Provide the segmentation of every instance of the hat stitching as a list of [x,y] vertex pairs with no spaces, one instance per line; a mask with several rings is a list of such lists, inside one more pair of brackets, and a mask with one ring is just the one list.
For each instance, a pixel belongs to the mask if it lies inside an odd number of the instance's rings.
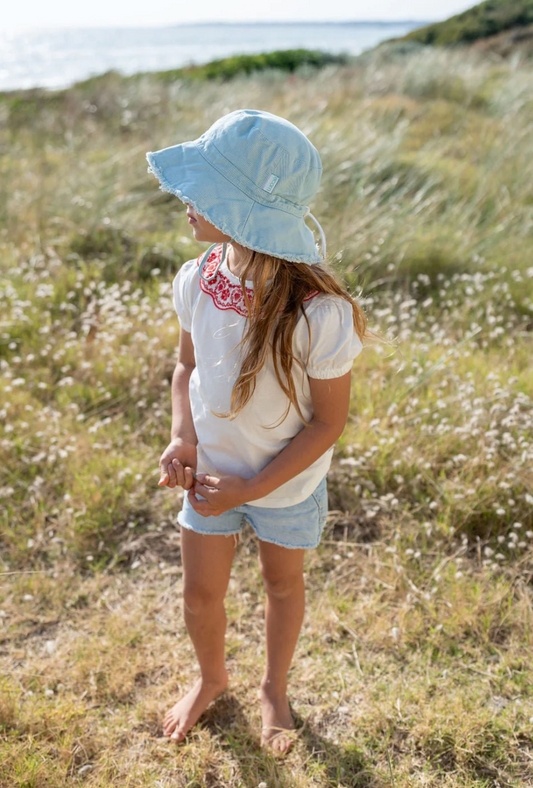
[[[243,173],[211,142],[212,146],[217,152],[227,163],[241,174],[243,181],[239,178],[233,179],[225,172],[215,165],[202,150],[198,147],[198,152],[211,166],[231,183],[239,189],[245,192],[248,197],[268,207],[276,208],[292,215],[300,217],[303,210],[308,208],[308,206],[302,206],[278,195],[271,194],[272,200],[265,200],[258,196],[261,190]],[[293,210],[298,208],[297,213]]]
[[273,140],[265,133],[259,129],[257,129],[257,133],[263,138],[271,145],[279,149],[290,157],[290,152],[280,143]]
[[[268,141],[272,145],[279,148],[283,151],[291,158],[292,154],[280,143],[273,140],[264,132],[258,129],[258,133]],[[322,171],[323,168],[321,164],[317,166],[311,163],[304,159],[298,157],[293,159],[293,161],[308,165],[308,168]],[[315,147],[310,140],[307,140],[314,150],[316,151]]]
[[303,164],[307,164],[309,168],[318,171],[322,173],[323,169],[322,165],[314,166],[316,165],[310,164],[304,159],[300,158],[296,158],[292,160],[297,163],[297,162],[301,162]]
[[[276,170],[279,175],[284,178],[288,177],[291,160],[290,153],[280,144],[272,142],[270,139],[259,130],[257,130],[261,143],[275,148],[271,164],[268,165],[272,170]],[[243,172],[238,165],[234,165],[242,172]],[[249,177],[246,173],[242,173],[247,177]],[[252,178],[252,182],[257,183]]]

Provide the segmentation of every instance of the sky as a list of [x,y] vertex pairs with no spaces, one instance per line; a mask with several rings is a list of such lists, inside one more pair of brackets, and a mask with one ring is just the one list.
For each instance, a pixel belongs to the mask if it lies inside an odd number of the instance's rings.
[[7,0],[2,9],[2,27],[8,30],[41,27],[99,27],[162,26],[190,22],[227,21],[346,21],[441,20],[471,7],[476,2],[462,2],[458,0],[432,0],[431,5],[425,0],[374,0],[370,5],[364,0],[338,0],[334,3],[326,3],[322,0],[273,0],[260,4],[246,0],[204,0],[200,3],[182,0],[95,0],[88,2],[74,2],[70,0]]

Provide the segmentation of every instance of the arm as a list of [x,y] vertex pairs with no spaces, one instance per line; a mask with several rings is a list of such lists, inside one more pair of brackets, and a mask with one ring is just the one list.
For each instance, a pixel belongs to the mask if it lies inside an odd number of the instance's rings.
[[329,449],[333,446],[344,430],[348,415],[350,395],[351,371],[340,377],[328,379],[317,379],[309,378],[314,415],[308,427],[304,427],[276,457],[258,474],[249,481],[250,501],[265,496],[307,468]]
[[327,379],[309,379],[314,414],[309,426],[303,428],[277,456],[255,476],[250,479],[232,476],[227,476],[219,478],[201,474],[201,481],[210,486],[197,482],[193,491],[208,499],[203,502],[190,493],[189,498],[195,510],[204,515],[217,515],[228,509],[265,496],[306,469],[331,447],[341,435],[347,420],[349,408],[351,375],[351,371],[339,377]]
[[181,439],[193,445],[197,445],[197,437],[193,422],[189,397],[189,380],[192,372],[196,365],[194,351],[191,334],[181,329],[179,340],[178,359],[173,373],[171,390],[172,412],[171,440]]
[[173,487],[178,485],[188,489],[194,485],[193,472],[196,468],[197,460],[196,450],[197,438],[192,417],[189,396],[189,382],[190,376],[195,366],[194,348],[190,333],[181,329],[180,333],[177,363],[173,373],[171,389],[172,415],[171,438],[170,443],[161,456],[159,463],[160,471],[159,487],[166,485]]

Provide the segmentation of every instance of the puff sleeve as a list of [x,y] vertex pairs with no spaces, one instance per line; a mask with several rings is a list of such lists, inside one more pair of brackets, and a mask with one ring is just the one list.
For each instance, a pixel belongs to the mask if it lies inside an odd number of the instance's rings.
[[352,307],[349,302],[335,296],[325,296],[307,313],[311,334],[310,343],[305,320],[300,320],[298,325],[300,329],[301,349],[305,360],[309,349],[309,356],[306,367],[306,371],[309,377],[323,379],[339,377],[350,371],[354,360],[364,348],[354,327]]
[[195,259],[187,261],[183,264],[175,276],[172,283],[173,299],[173,303],[180,325],[185,331],[190,332],[192,323],[193,291],[197,267]]

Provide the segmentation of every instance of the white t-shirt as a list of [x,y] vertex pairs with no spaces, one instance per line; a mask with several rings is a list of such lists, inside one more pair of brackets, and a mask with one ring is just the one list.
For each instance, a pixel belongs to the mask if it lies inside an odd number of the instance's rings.
[[[279,423],[289,401],[276,379],[271,353],[257,378],[257,385],[252,397],[234,419],[222,418],[212,413],[229,413],[232,388],[240,372],[242,348],[237,348],[246,327],[247,312],[239,279],[223,261],[215,278],[207,284],[198,276],[200,256],[184,263],[173,280],[173,302],[181,327],[191,335],[195,351],[196,366],[190,377],[189,392],[193,420],[198,439],[198,472],[216,475],[238,475],[245,478],[253,477],[275,458],[304,426],[292,404],[285,420]],[[362,344],[354,329],[351,305],[341,297],[315,292],[303,303],[311,328],[311,347],[305,373],[296,362],[292,368],[299,406],[307,422],[312,418],[313,410],[308,377],[324,379],[342,376],[350,370],[354,359],[362,350]],[[306,499],[315,489],[330,468],[333,446],[306,469],[264,497],[247,502],[254,505],[273,508],[294,505]],[[309,346],[308,328],[302,314],[296,325],[293,337],[293,353],[305,363]],[[207,278],[221,258],[222,248],[220,243],[211,253],[202,270]],[[253,282],[247,281],[248,294],[253,298]]]

